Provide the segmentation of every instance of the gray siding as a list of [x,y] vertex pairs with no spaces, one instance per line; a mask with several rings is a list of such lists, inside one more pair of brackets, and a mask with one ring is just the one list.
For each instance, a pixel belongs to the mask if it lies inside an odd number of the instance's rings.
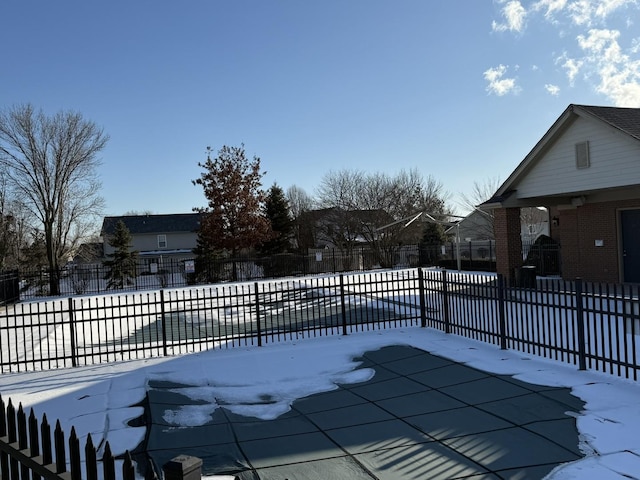
[[[197,238],[197,234],[193,232],[183,232],[181,233],[166,233],[167,244],[165,248],[158,248],[158,235],[164,233],[144,234],[132,235],[133,240],[131,249],[139,252],[160,251],[172,251],[177,250],[192,249],[196,247]],[[114,249],[105,241],[105,255],[113,254]]]
[[[640,184],[640,143],[625,135],[620,133],[605,125],[592,119],[578,118],[517,185],[517,194],[519,198],[526,198],[545,195],[559,195],[608,188]],[[590,167],[583,169],[576,168],[575,145],[585,141],[589,141],[590,159]]]

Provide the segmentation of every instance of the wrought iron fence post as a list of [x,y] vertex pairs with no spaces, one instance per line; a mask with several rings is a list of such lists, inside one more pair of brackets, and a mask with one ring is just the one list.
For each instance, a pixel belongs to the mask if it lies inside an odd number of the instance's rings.
[[72,367],[77,367],[77,348],[76,343],[75,320],[75,315],[73,305],[73,298],[69,296],[68,301],[69,320],[70,330],[71,354]]
[[577,278],[575,281],[576,301],[576,317],[578,340],[579,370],[586,370],[586,351],[585,328],[585,323],[583,303],[583,283],[581,278]]
[[[17,442],[17,432],[16,411],[15,409],[10,398],[6,409],[7,415],[7,437],[10,443],[14,443]],[[14,480],[19,478],[18,467],[19,469],[19,463],[15,457],[11,456],[9,460],[11,479]]]
[[100,268],[98,264],[95,265],[96,274],[95,279],[96,277],[96,288],[98,293],[102,292],[101,291],[101,281]]
[[339,278],[340,282],[340,291],[341,305],[342,327],[342,334],[347,336],[347,324],[346,311],[345,296],[344,279],[344,275],[340,274]]
[[66,455],[64,434],[59,421],[57,419],[54,431],[55,461],[56,466],[55,469],[56,473],[63,473],[67,471],[66,462]]
[[419,297],[420,315],[421,327],[426,327],[426,312],[425,295],[424,278],[424,274],[423,270],[419,266],[418,271],[418,283]]
[[[7,414],[4,401],[0,395],[0,436],[4,436],[7,435]],[[9,457],[7,452],[2,451],[0,454],[0,476],[3,478],[9,478]]]
[[444,326],[444,330],[446,334],[450,333],[451,329],[450,320],[449,303],[449,299],[447,283],[447,273],[446,269],[442,269],[442,277],[441,275],[442,283],[443,304]]
[[160,292],[161,315],[162,327],[162,334],[163,354],[165,357],[168,356],[167,349],[167,329],[166,322],[164,294],[164,289],[161,289]]
[[98,480],[97,461],[96,449],[93,444],[92,438],[90,432],[87,436],[85,447],[85,460],[86,480]]
[[[28,447],[27,422],[23,407],[20,402],[17,414],[18,442],[18,448],[21,450],[26,450]],[[29,475],[30,469],[26,465],[21,462],[21,478],[27,479],[31,476]]]
[[132,459],[129,451],[127,450],[125,453],[124,461],[122,465],[122,472],[123,480],[135,480],[135,466]]
[[502,350],[507,350],[506,322],[506,314],[505,289],[505,285],[504,276],[501,274],[497,274],[497,297],[498,305],[499,323],[499,327],[500,345]]
[[70,472],[72,480],[82,480],[81,460],[80,453],[80,447],[79,440],[75,431],[75,427],[72,427],[68,441],[69,449],[69,462]]
[[[31,409],[30,414],[28,420],[29,440],[29,444],[30,454],[32,458],[40,456],[40,447],[38,426],[38,422],[33,409]],[[40,480],[41,476],[34,472],[33,471],[32,480]]]
[[257,330],[258,342],[258,346],[262,346],[262,339],[260,319],[260,304],[259,299],[258,282],[254,282],[255,304],[255,310]]
[[111,451],[110,445],[108,440],[105,445],[104,451],[102,459],[103,467],[103,475],[105,480],[115,480],[116,476],[115,471],[115,461]]

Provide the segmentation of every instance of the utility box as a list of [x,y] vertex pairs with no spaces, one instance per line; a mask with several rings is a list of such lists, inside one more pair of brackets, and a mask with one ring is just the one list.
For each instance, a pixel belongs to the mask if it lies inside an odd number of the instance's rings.
[[515,282],[517,287],[522,288],[527,288],[532,289],[536,288],[536,266],[522,266],[515,269]]

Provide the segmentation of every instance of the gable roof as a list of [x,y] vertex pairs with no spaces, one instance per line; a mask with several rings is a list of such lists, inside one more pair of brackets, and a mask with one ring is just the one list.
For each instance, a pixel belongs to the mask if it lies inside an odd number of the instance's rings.
[[199,229],[201,213],[190,213],[188,214],[141,215],[123,216],[112,216],[104,218],[101,233],[102,236],[114,234],[116,225],[121,219],[132,235],[139,234],[154,234],[195,232]]
[[595,106],[573,105],[574,109],[578,109],[606,123],[624,133],[640,141],[640,108],[629,108],[607,107]]
[[494,194],[492,198],[482,204],[482,207],[491,208],[503,206],[511,200],[517,200],[513,194],[517,184],[531,169],[544,154],[578,118],[590,118],[635,140],[640,142],[640,108],[629,108],[594,106],[570,104],[544,135]]

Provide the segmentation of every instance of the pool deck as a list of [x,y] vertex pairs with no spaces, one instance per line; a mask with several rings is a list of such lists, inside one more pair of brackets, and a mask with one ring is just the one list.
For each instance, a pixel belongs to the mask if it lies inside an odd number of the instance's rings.
[[291,480],[349,479],[353,480],[442,479],[541,479],[560,464],[582,458],[575,418],[584,403],[570,393],[570,389],[529,384],[505,375],[492,374],[407,346],[392,346],[365,353],[360,359],[362,368],[373,368],[376,374],[368,382],[341,385],[335,390],[296,400],[289,412],[271,421],[238,415],[219,407],[205,425],[187,428],[174,428],[162,419],[165,409],[185,404],[186,397],[177,393],[176,384],[149,383],[147,419],[151,422],[145,446],[147,454],[158,468],[179,454],[202,458],[204,475],[235,475],[238,479]]

